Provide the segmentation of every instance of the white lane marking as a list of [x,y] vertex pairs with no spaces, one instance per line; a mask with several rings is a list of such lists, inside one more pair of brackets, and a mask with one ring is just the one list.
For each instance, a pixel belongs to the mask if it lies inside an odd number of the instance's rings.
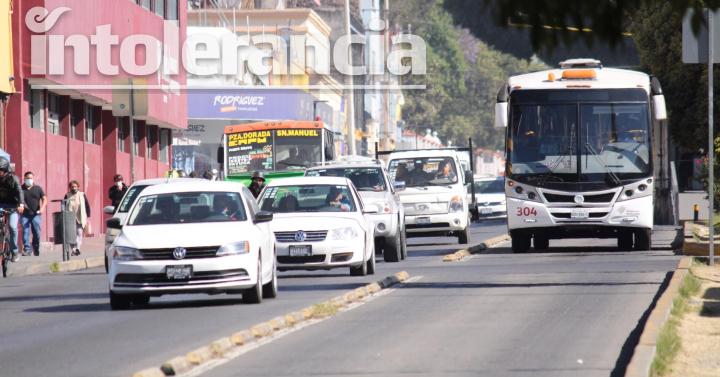
[[311,319],[289,328],[274,332],[273,336],[260,339],[250,344],[236,347],[236,349],[226,354],[223,358],[213,359],[185,373],[177,375],[179,377],[195,377],[203,374],[251,351],[297,331],[301,330],[307,327],[324,321],[342,314],[343,313],[354,309],[375,299],[391,293],[403,285],[417,281],[423,278],[423,276],[416,276],[408,279],[392,288],[384,289],[380,292],[358,302],[350,304],[345,308],[339,308],[339,314],[321,319]]

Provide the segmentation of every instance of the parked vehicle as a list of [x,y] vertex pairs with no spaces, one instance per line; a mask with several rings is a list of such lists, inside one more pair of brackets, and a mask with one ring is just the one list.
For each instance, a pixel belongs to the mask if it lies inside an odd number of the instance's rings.
[[266,187],[260,197],[260,209],[276,214],[271,226],[276,239],[278,269],[282,271],[287,270],[309,270],[343,268],[349,268],[351,276],[362,276],[375,273],[375,253],[374,248],[375,228],[371,216],[377,213],[377,206],[366,206],[349,178],[333,177],[301,177],[274,180]]
[[108,228],[122,230],[111,247],[112,257],[109,271],[110,303],[113,310],[126,309],[133,304],[147,304],[151,297],[169,294],[202,293],[215,294],[220,293],[241,294],[245,303],[260,303],[263,298],[274,298],[277,294],[277,282],[274,238],[271,233],[269,224],[274,214],[261,211],[248,189],[240,183],[194,180],[193,183],[174,183],[147,187],[132,206],[124,221],[114,217],[106,221]]
[[401,202],[399,193],[404,187],[393,187],[387,175],[386,169],[380,161],[368,159],[347,159],[326,163],[322,163],[310,168],[306,171],[305,176],[312,177],[345,177],[352,181],[366,206],[375,205],[378,209],[378,213],[371,215],[375,229],[375,252],[383,251],[385,262],[397,262],[406,258],[407,254],[404,207]]

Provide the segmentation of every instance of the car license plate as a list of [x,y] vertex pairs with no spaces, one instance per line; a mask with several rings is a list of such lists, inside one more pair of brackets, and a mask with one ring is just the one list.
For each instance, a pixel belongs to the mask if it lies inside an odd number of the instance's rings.
[[575,210],[571,210],[571,219],[588,219],[589,217],[589,210],[587,209],[577,209]]
[[482,208],[481,210],[481,214],[492,214],[492,208]]
[[175,265],[173,266],[166,266],[166,273],[167,279],[172,280],[179,280],[190,279],[192,276],[192,265]]
[[419,225],[427,225],[431,224],[431,221],[429,217],[420,217],[416,219],[416,224]]
[[289,253],[291,257],[297,257],[312,256],[312,250],[310,245],[304,245],[300,246],[289,246]]

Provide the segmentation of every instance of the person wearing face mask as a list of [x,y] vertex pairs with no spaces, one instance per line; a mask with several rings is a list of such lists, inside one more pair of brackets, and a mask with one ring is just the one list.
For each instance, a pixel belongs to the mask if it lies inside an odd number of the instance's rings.
[[[47,198],[42,188],[34,182],[34,173],[27,171],[24,176],[25,180],[22,187],[23,191],[25,209],[20,217],[20,221],[23,234],[23,256],[30,256],[34,253],[35,256],[39,256],[39,252],[42,214],[44,213],[47,205]],[[30,233],[32,233],[32,245],[30,239]]]
[[69,183],[70,192],[65,195],[69,208],[66,209],[76,214],[76,225],[77,243],[69,245],[73,251],[72,250],[72,255],[76,256],[81,254],[80,250],[85,230],[88,225],[91,214],[89,203],[84,192],[79,192],[79,183],[74,180]]
[[265,180],[264,173],[260,171],[256,171],[252,173],[251,184],[249,185],[249,189],[254,197],[257,198],[265,187]]
[[109,189],[108,196],[112,203],[111,205],[117,209],[119,207],[124,196],[127,193],[128,187],[124,182],[122,175],[116,174],[114,177],[114,185]]

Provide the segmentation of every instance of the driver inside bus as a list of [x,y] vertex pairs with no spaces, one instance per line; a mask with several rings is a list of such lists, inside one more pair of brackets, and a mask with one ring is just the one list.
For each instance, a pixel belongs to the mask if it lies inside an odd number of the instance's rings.
[[633,138],[626,125],[621,125],[617,130],[617,135],[616,142],[620,142],[637,143]]
[[290,147],[288,151],[289,155],[290,156],[286,159],[279,162],[280,163],[285,165],[292,166],[298,164],[298,159],[297,154],[298,156],[298,151],[296,147]]

